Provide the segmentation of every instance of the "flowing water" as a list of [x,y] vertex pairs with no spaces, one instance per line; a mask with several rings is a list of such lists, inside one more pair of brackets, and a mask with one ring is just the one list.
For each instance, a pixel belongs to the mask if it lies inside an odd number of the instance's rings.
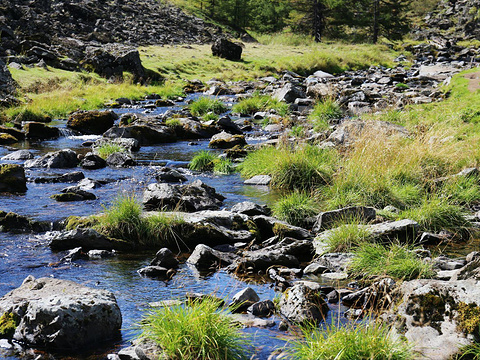
[[[230,298],[238,291],[249,285],[257,292],[262,300],[278,297],[271,283],[248,283],[238,280],[222,271],[209,275],[199,274],[196,269],[183,264],[172,280],[166,282],[138,276],[137,270],[149,264],[155,252],[136,254],[120,254],[110,259],[94,260],[78,260],[68,264],[59,262],[66,252],[51,252],[44,237],[33,235],[18,235],[0,232],[0,296],[18,287],[27,276],[50,277],[74,281],[81,284],[111,291],[115,294],[123,315],[122,338],[113,348],[103,349],[98,353],[79,354],[68,359],[104,359],[107,353],[111,353],[128,344],[138,333],[136,326],[151,302],[183,298],[186,292],[212,293],[225,298]],[[42,221],[56,222],[71,215],[84,216],[98,213],[122,191],[135,193],[140,196],[147,185],[155,181],[153,175],[156,166],[185,166],[197,151],[208,149],[208,141],[195,141],[199,145],[191,146],[187,141],[141,148],[135,155],[140,166],[124,169],[82,170],[86,177],[98,180],[108,180],[107,184],[92,191],[99,199],[85,202],[59,203],[49,198],[70,184],[43,184],[29,183],[26,195],[0,195],[0,210],[11,211]],[[226,197],[224,208],[229,208],[235,203],[248,200],[263,204],[271,204],[277,195],[265,187],[246,186],[238,174],[225,176],[216,176],[205,174],[188,173],[188,181],[200,179]],[[55,125],[62,129],[63,136],[56,140],[33,143],[22,143],[15,145],[19,149],[28,149],[36,155],[42,155],[48,152],[69,148],[81,154],[87,153],[89,148],[82,146],[83,141],[98,138],[94,136],[73,136],[65,127],[65,121],[57,121]],[[273,350],[285,347],[287,334],[278,331],[279,318],[275,318],[277,324],[271,329],[254,328],[244,330],[252,336],[257,359],[266,359]],[[80,169],[26,169],[29,179],[74,171]],[[12,350],[0,348],[0,358],[13,359],[24,358],[28,355],[14,355]],[[333,307],[329,317],[341,317],[344,309]],[[142,106],[132,109],[118,109],[117,112],[144,112]],[[165,112],[169,108],[156,108],[154,114]],[[10,151],[0,147],[0,158]],[[55,359],[67,358],[60,355],[48,355]],[[42,356],[48,357],[38,352],[31,357]],[[250,143],[259,140],[250,137]]]

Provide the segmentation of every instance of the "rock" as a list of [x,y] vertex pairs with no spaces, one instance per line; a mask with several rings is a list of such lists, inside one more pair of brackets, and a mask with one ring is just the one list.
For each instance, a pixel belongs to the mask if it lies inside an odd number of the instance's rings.
[[387,222],[371,225],[367,225],[366,228],[371,234],[372,237],[378,240],[383,241],[391,241],[410,242],[415,241],[420,227],[418,223],[412,220],[406,219],[391,222]]
[[0,60],[0,97],[4,98],[8,95],[13,95],[16,89],[16,83],[13,79],[9,70],[7,66],[3,60]]
[[114,112],[110,111],[99,111],[96,110],[92,111],[79,111],[75,112],[69,116],[67,123],[67,127],[73,130],[79,131],[84,134],[91,134],[100,135],[102,134],[114,125],[114,121],[118,118]]
[[13,313],[18,320],[13,338],[29,346],[66,351],[82,350],[119,337],[122,320],[121,314],[114,295],[110,291],[90,288],[69,281],[50,278],[35,279],[29,276],[20,287],[0,298],[0,313]]
[[26,233],[37,233],[47,231],[50,227],[50,223],[34,221],[26,217],[12,212],[8,212],[0,211],[0,232]]
[[242,51],[242,47],[234,43],[222,38],[216,40],[211,49],[213,56],[217,56],[229,60],[233,61],[237,61],[241,60]]
[[220,131],[212,125],[208,125],[205,123],[203,123],[198,120],[190,118],[179,118],[180,126],[175,126],[174,129],[176,136],[180,139],[188,140],[195,139],[209,138]]
[[253,314],[242,314],[237,313],[228,315],[232,320],[233,322],[241,324],[243,328],[269,328],[275,326],[275,321],[273,320],[265,319],[261,319],[252,315]]
[[287,83],[284,87],[274,92],[273,97],[274,99],[288,103],[294,103],[297,98],[306,98],[307,96],[303,90],[296,86],[291,83]]
[[156,254],[150,265],[153,266],[157,266],[164,267],[168,269],[177,268],[179,263],[178,261],[173,254],[168,248],[161,248]]
[[51,196],[50,197],[56,201],[59,202],[72,202],[77,201],[96,200],[97,198],[94,194],[77,188],[75,189],[70,188],[67,191],[60,194],[55,194]]
[[215,124],[215,127],[228,133],[236,135],[240,135],[244,133],[243,132],[237,124],[233,122],[229,116],[225,115],[218,119]]
[[150,184],[144,193],[143,200],[143,204],[147,210],[152,210],[156,209],[167,210],[187,211],[190,212],[204,210],[214,210],[220,207],[224,198],[222,195],[216,193],[215,189],[205,184],[201,180],[197,180],[192,183],[185,185],[174,185],[163,183]]
[[315,260],[315,262],[310,265],[316,264],[320,266],[326,267],[328,269],[332,272],[344,272],[347,268],[355,255],[352,253],[327,253],[329,254],[324,254]]
[[89,250],[87,254],[89,259],[103,259],[105,258],[112,257],[116,254],[115,253],[114,251],[103,250],[99,250],[95,249],[96,250]]
[[270,215],[270,209],[265,205],[259,205],[249,201],[243,201],[245,202],[238,203],[233,206],[231,210],[232,212],[244,214],[248,216],[264,215],[266,216]]
[[260,299],[258,295],[252,288],[248,287],[236,293],[229,304],[229,307],[233,309],[236,312],[241,312],[249,307],[254,304],[260,301]]
[[92,229],[74,229],[76,230],[62,231],[55,231],[47,234],[47,238],[50,240],[49,245],[51,249],[57,251],[66,250],[78,247],[81,247],[85,250],[91,250],[95,249],[106,250],[110,250],[119,248],[118,242],[111,240],[103,235]]
[[25,172],[24,168],[22,166],[14,164],[0,164],[0,192],[18,193],[26,192],[27,190]]
[[310,263],[303,271],[304,275],[320,275],[324,273],[329,271],[329,268],[325,266],[318,263]]
[[60,176],[35,178],[34,182],[37,183],[68,183],[75,182],[83,180],[85,177],[84,173],[79,171],[74,171],[76,172],[67,173]]
[[247,312],[252,315],[261,318],[268,317],[272,316],[275,312],[275,304],[270,300],[266,300],[264,301],[260,301],[255,303],[248,307]]
[[195,266],[199,269],[204,270],[215,270],[223,266],[229,265],[233,263],[237,256],[231,253],[224,253],[213,249],[208,246],[203,244],[198,244],[193,252],[187,260],[187,262]]
[[80,166],[85,169],[92,170],[104,168],[108,165],[107,164],[105,160],[99,156],[91,152],[88,152],[83,158],[80,163]]
[[466,265],[466,261],[465,260],[457,259],[452,259],[442,255],[432,260],[433,265],[437,268],[441,270],[454,270],[459,269],[465,266]]
[[326,297],[328,302],[333,304],[338,303],[339,299],[339,293],[335,290],[333,290],[327,294]]
[[10,145],[15,143],[19,141],[19,140],[12,135],[0,132],[0,145]]
[[24,129],[27,139],[38,140],[55,139],[59,137],[60,133],[59,129],[54,127],[50,127],[42,123],[38,122],[29,122],[25,124]]
[[103,136],[110,139],[125,138],[132,138],[138,141],[141,146],[158,145],[158,144],[174,142],[177,140],[175,131],[169,127],[159,124],[135,124],[130,126],[122,127],[114,126],[105,132]]
[[341,221],[354,220],[358,222],[369,222],[375,220],[376,216],[376,211],[373,207],[353,206],[354,207],[349,207],[320,213],[316,218],[316,221],[312,231],[315,232],[319,232],[330,228]]
[[413,346],[413,350],[420,353],[424,358],[444,360],[449,359],[463,347],[472,343],[472,337],[468,333],[477,330],[479,321],[476,317],[472,319],[471,314],[478,314],[479,282],[472,280],[445,281],[437,280],[413,280],[401,284],[398,290],[400,301],[393,304],[389,316],[384,317],[395,323],[397,331],[401,332]]
[[24,160],[33,159],[34,156],[33,155],[30,151],[26,150],[17,150],[19,151],[15,151],[2,157],[1,160],[13,161],[17,161]]
[[150,266],[145,267],[137,271],[140,276],[155,278],[166,280],[170,279],[175,275],[176,271],[172,269],[168,269],[160,266],[154,266],[150,265]]
[[81,247],[77,247],[77,248],[69,250],[67,254],[61,259],[61,262],[65,262],[70,263],[73,261],[83,258],[87,258],[87,256],[83,251]]
[[452,281],[461,280],[467,280],[469,279],[480,280],[480,259],[476,258],[455,271],[452,275],[451,279]]
[[[119,351],[118,354],[118,360],[154,360],[165,359],[166,357],[161,347],[155,343],[155,342],[144,337],[140,337],[132,342],[132,345]],[[117,360],[116,358],[111,360]]]
[[334,78],[335,77],[331,74],[320,70],[318,70],[313,73],[313,76],[317,78],[322,79]]
[[236,146],[243,146],[247,145],[244,135],[233,135],[223,131],[220,133],[213,136],[209,144],[209,147],[214,148],[224,149],[228,149],[232,148]]
[[109,155],[105,161],[108,166],[113,167],[121,168],[122,167],[131,167],[136,165],[136,163],[134,159],[128,154],[121,152],[116,152],[114,153]]
[[139,150],[140,146],[139,141],[133,138],[125,138],[119,137],[121,138],[101,138],[95,141],[92,146],[93,153],[97,153],[97,149],[102,146],[106,144],[111,144],[118,145],[123,148],[128,152],[134,152]]
[[71,168],[76,167],[78,163],[77,154],[73,150],[65,149],[54,152],[51,152],[39,158],[28,160],[24,163],[26,168],[36,167],[49,168]]
[[163,167],[155,171],[155,177],[158,182],[178,183],[186,182],[187,178],[178,171],[174,169],[167,167]]
[[326,319],[328,308],[326,303],[319,292],[313,290],[302,284],[295,284],[294,286],[288,289],[283,293],[279,303],[279,312],[291,322],[298,324],[318,323]]
[[291,225],[285,222],[279,220],[275,218],[262,215],[253,216],[253,220],[257,227],[263,239],[267,239],[273,236],[278,235],[285,237],[289,237],[300,240],[312,238],[309,231],[305,229]]
[[244,181],[244,184],[249,185],[258,185],[265,186],[269,185],[271,181],[271,177],[268,175],[256,175],[251,178]]

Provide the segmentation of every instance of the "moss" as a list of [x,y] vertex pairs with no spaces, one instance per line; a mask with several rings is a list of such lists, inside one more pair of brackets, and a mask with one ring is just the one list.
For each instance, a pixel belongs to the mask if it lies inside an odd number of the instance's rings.
[[441,296],[429,293],[424,295],[416,296],[410,299],[410,304],[406,311],[408,315],[413,315],[414,325],[417,326],[430,326],[441,333],[441,324],[448,315],[446,312],[446,305],[447,301]]
[[98,220],[93,217],[89,217],[69,216],[65,221],[65,229],[68,230],[72,230],[80,228],[90,228],[98,224]]
[[18,142],[18,139],[17,139],[13,136],[9,134],[4,133],[0,133],[0,145],[5,145],[12,144]]
[[458,329],[465,333],[470,334],[479,334],[480,326],[480,308],[474,303],[467,304],[462,302],[460,302],[457,307],[458,314],[457,321],[457,325]]
[[4,313],[0,318],[0,338],[12,338],[14,334],[16,328],[19,322],[17,316],[16,316],[12,313]]
[[2,164],[0,167],[0,191],[4,191],[23,192],[27,190],[24,170],[22,166],[14,164]]
[[285,225],[277,222],[278,223],[275,223],[272,229],[274,235],[281,237],[285,237],[287,235],[285,235],[288,231],[289,230],[288,226]]

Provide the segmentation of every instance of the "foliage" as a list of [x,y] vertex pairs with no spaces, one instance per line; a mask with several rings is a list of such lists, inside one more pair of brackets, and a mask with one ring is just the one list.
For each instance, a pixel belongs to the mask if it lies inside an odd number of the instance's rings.
[[379,323],[369,323],[367,324],[354,324],[346,326],[337,326],[333,324],[327,326],[322,330],[316,328],[306,327],[302,329],[303,339],[296,340],[292,342],[292,348],[290,352],[293,358],[297,360],[311,360],[315,359],[336,360],[355,360],[359,359],[378,360],[406,360],[414,358],[411,348],[406,342],[399,338],[395,338],[388,327]]
[[221,114],[225,112],[227,108],[224,103],[219,100],[214,98],[204,97],[200,97],[189,105],[190,112],[195,116],[202,116],[210,112],[217,114]]
[[264,147],[258,150],[248,154],[241,166],[241,173],[243,177],[251,177],[257,175],[270,175],[272,178],[272,186],[279,188],[293,190],[293,189],[304,190],[309,190],[329,183],[333,174],[337,160],[337,154],[335,150],[322,149],[309,145],[303,145],[294,149],[290,149],[286,147]]
[[235,172],[235,165],[230,161],[231,160],[218,158],[214,160],[214,165],[213,169],[214,173],[223,175],[230,174]]
[[127,149],[120,145],[112,142],[107,142],[100,145],[101,146],[95,148],[95,151],[101,158],[106,159],[112,154],[117,153],[117,152],[124,153],[128,152]]
[[142,335],[158,344],[170,359],[201,360],[221,360],[248,359],[248,353],[246,347],[249,343],[244,334],[241,333],[239,327],[223,312],[226,310],[218,310],[220,303],[212,299],[205,299],[201,301],[196,301],[187,306],[179,305],[168,307],[163,307],[147,315],[141,322]]
[[165,121],[165,125],[166,125],[173,128],[181,126],[181,124],[180,120],[175,118],[172,118]]
[[314,216],[318,214],[318,204],[312,195],[304,192],[294,191],[294,192],[283,197],[274,204],[273,211],[274,216],[295,226],[303,226],[306,218]]
[[330,98],[326,98],[316,104],[312,112],[309,116],[310,121],[312,121],[315,131],[320,131],[328,129],[332,120],[339,119],[343,116],[343,112],[338,103],[334,99]]
[[454,359],[463,360],[480,360],[480,343],[473,343],[473,344],[466,346],[461,349],[460,354]]
[[474,303],[466,304],[468,303],[459,302],[457,308],[458,314],[457,323],[460,330],[467,334],[479,334],[480,330],[480,308]]
[[201,171],[212,171],[214,167],[214,160],[218,158],[212,152],[204,150],[203,150],[199,152],[192,158],[192,159],[189,164],[189,168],[192,170]]
[[375,243],[363,243],[354,251],[355,255],[349,267],[348,271],[355,276],[387,276],[398,279],[409,280],[420,278],[429,278],[433,276],[434,272],[431,264],[425,262],[414,253],[408,246],[404,246],[397,244],[393,244],[386,246]]
[[331,230],[330,230],[328,238],[326,240],[328,248],[328,252],[342,252],[349,251],[362,244],[366,242],[371,236],[370,232],[366,229],[352,222],[348,224],[343,224]]
[[267,95],[261,95],[257,93],[252,96],[248,98],[242,100],[238,103],[233,106],[232,111],[234,113],[239,113],[243,115],[252,115],[257,112],[262,111],[275,110],[278,115],[285,116],[291,111],[287,103],[279,101]]

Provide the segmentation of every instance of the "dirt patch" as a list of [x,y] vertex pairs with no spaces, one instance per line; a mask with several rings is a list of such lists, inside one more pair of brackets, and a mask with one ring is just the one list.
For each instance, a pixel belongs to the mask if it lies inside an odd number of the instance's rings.
[[476,73],[472,73],[465,75],[465,78],[469,79],[469,83],[468,88],[469,91],[474,92],[480,89],[480,72],[474,72]]

